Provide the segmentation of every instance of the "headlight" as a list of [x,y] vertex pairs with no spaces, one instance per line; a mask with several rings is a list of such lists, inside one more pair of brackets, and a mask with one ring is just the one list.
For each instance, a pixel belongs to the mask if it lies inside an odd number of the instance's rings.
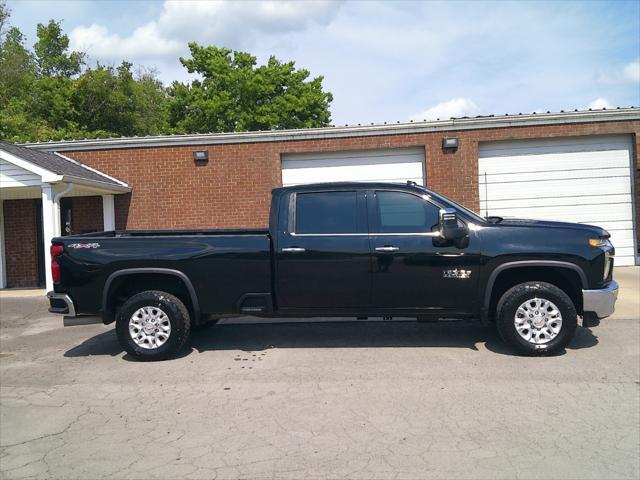
[[611,245],[609,239],[607,238],[598,238],[594,239],[589,239],[589,245],[593,247],[606,247]]

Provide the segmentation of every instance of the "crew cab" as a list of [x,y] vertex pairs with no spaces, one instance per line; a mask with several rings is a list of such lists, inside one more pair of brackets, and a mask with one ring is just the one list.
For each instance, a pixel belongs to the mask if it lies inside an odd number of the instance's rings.
[[496,326],[502,338],[518,352],[531,355],[549,355],[561,351],[572,339],[580,316],[589,327],[613,313],[618,290],[613,274],[614,251],[607,232],[599,227],[580,224],[483,217],[430,190],[411,182],[404,184],[370,183],[331,183],[273,189],[269,229],[156,231],[114,231],[53,238],[51,251],[54,291],[48,293],[51,312],[65,314],[65,324],[82,324],[95,317],[105,324],[115,323],[117,336],[125,351],[143,359],[164,359],[176,354],[183,347],[191,331],[223,317],[247,315],[262,317],[408,317],[423,321],[472,318]]

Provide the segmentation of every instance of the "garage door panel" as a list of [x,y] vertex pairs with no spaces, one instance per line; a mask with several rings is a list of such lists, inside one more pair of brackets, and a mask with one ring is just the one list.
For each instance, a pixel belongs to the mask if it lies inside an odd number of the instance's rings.
[[550,154],[542,155],[536,154],[526,155],[526,163],[522,157],[516,155],[493,158],[491,162],[483,163],[480,170],[480,174],[504,174],[514,173],[514,162],[520,167],[517,171],[528,172],[559,172],[565,170],[575,170],[611,168],[629,168],[629,150],[617,150],[603,152],[579,152],[568,154]]
[[628,221],[632,213],[632,208],[631,204],[619,205],[620,208],[613,209],[608,205],[576,205],[568,208],[563,206],[550,206],[546,207],[534,206],[515,208],[511,207],[495,208],[490,205],[489,212],[493,215],[526,218],[533,218],[555,220],[567,216],[567,211],[571,211],[570,216],[572,222],[607,221]]
[[542,138],[526,140],[516,140],[482,143],[479,149],[481,156],[486,157],[490,156],[495,157],[503,155],[518,154],[518,155],[529,154],[533,152],[542,153],[548,152],[559,153],[587,152],[609,150],[617,150],[632,142],[629,135],[591,135],[593,136],[574,137]]
[[408,179],[424,185],[424,153],[423,149],[410,148],[412,149],[392,149],[349,152],[336,152],[305,154],[288,154],[283,156],[282,163],[283,167],[282,176],[284,186],[323,182],[340,182],[345,181],[405,183]]
[[636,245],[632,192],[631,157],[632,141],[629,135],[614,135],[571,138],[482,143],[479,148],[479,188],[481,212],[506,217],[515,217],[574,222],[597,225],[609,231],[616,249],[617,264],[633,264]]
[[545,182],[551,180],[593,179],[612,178],[624,178],[627,182],[629,179],[629,168],[628,167],[619,167],[597,168],[582,170],[577,169],[569,170],[562,170],[550,172],[546,171],[492,174],[483,175],[483,180],[488,184],[510,183],[517,182],[529,182],[533,181],[540,182]]
[[616,247],[615,266],[631,266],[635,264],[634,248],[630,247],[629,248],[617,249]]
[[537,197],[509,198],[500,200],[491,198],[489,206],[493,210],[501,208],[509,208],[530,207],[533,205],[540,207],[549,206],[561,206],[570,207],[576,205],[591,205],[604,203],[611,204],[627,204],[629,198],[628,194],[615,194],[613,195],[603,195],[599,196],[589,195],[561,196],[545,196]]
[[625,233],[624,232],[614,231],[615,235],[616,233],[616,238],[615,243],[611,242],[613,243],[617,253],[619,253],[619,249],[628,248],[629,248],[633,249],[634,245],[634,243],[633,238],[621,239],[621,233]]
[[482,182],[479,183],[480,198],[482,202],[486,201],[488,195],[489,201],[500,200],[539,197],[547,196],[560,197],[573,197],[587,193],[594,196],[607,195],[626,195],[630,202],[631,186],[631,181],[615,181],[605,182],[596,180],[587,182],[579,182],[551,180],[540,184],[504,183],[487,185]]
[[414,163],[392,163],[390,164],[354,165],[332,166],[320,166],[287,170],[287,175],[286,182],[295,184],[308,183],[312,177],[315,183],[319,177],[323,179],[319,181],[327,182],[346,181],[345,179],[349,179],[359,181],[390,181],[397,182],[406,181],[407,178],[421,178],[422,174],[421,166]]
[[359,150],[334,151],[320,152],[293,153],[283,154],[288,162],[305,161],[311,160],[320,161],[327,161],[336,160],[341,163],[365,162],[368,163],[387,163],[395,161],[403,161],[410,156],[416,159],[424,158],[424,149],[421,147],[409,147],[407,148],[391,148],[381,149]]

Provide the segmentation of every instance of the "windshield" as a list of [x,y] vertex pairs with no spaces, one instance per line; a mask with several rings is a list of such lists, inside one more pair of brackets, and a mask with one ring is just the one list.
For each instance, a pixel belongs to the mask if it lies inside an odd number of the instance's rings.
[[428,194],[438,200],[456,209],[461,211],[469,217],[476,222],[485,223],[488,221],[477,213],[449,199],[436,194],[432,192],[427,190]]

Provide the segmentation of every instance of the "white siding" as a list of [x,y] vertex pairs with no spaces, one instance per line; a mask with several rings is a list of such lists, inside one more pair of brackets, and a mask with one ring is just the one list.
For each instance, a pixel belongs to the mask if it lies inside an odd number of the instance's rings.
[[406,148],[402,149],[370,150],[320,153],[286,154],[282,156],[282,174],[283,186],[312,183],[348,181],[405,183],[408,179],[424,185],[424,148]]
[[0,188],[33,186],[39,186],[41,183],[41,178],[37,175],[13,164],[3,159],[0,159]]
[[634,265],[636,250],[633,215],[631,137],[625,135],[603,136],[482,143],[479,149],[479,183],[481,212],[486,214],[502,216],[576,222],[601,226],[611,233],[616,252],[616,265]]

